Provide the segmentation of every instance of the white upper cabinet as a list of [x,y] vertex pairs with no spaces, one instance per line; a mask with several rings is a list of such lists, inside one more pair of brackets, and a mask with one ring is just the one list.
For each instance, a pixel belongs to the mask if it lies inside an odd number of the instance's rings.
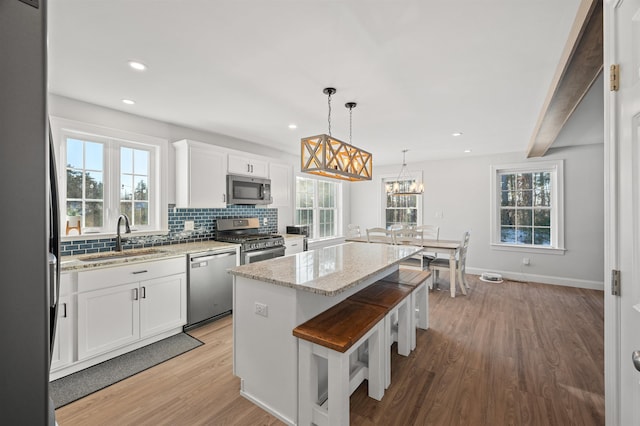
[[292,166],[288,164],[270,163],[269,166],[269,175],[271,182],[271,193],[273,201],[270,207],[286,207],[291,206],[293,170]]
[[268,177],[268,160],[257,158],[249,155],[235,154],[228,154],[228,171],[230,174],[234,174],[258,177]]
[[173,143],[176,151],[176,206],[182,208],[226,208],[226,194],[227,152],[211,145],[187,140],[183,140]]

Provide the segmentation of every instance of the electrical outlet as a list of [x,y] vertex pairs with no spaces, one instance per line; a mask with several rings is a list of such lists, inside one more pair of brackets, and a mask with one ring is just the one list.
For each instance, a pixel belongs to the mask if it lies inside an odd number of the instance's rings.
[[184,223],[184,229],[185,231],[194,230],[194,221],[192,220],[186,220]]
[[522,264],[526,266],[530,265],[530,259],[528,257],[524,257],[523,259],[522,257]]
[[263,219],[263,225],[266,225],[264,226],[268,225],[268,219],[269,218],[265,217]]
[[268,305],[267,305],[263,303],[255,302],[255,312],[256,314],[264,317],[268,317]]

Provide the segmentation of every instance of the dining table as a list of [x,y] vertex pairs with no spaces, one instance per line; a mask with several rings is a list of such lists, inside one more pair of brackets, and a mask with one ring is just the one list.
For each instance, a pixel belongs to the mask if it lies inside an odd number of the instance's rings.
[[[417,239],[413,245],[420,246],[426,251],[437,253],[447,253],[449,256],[450,278],[450,289],[451,297],[455,297],[456,289],[456,280],[458,275],[456,268],[457,263],[456,260],[457,254],[461,247],[461,242],[457,240],[433,239]],[[347,242],[359,242],[368,243],[367,236],[359,236],[357,237],[348,237],[344,240]],[[465,284],[463,282],[459,283],[463,294],[466,294]],[[374,242],[380,244],[392,244],[390,243]]]

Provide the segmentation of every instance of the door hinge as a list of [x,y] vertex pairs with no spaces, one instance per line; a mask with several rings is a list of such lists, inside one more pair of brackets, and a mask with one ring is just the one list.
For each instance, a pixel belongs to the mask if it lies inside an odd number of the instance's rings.
[[618,91],[619,87],[619,81],[620,75],[619,64],[614,64],[610,66],[610,91]]
[[612,272],[611,277],[611,294],[615,296],[620,296],[621,288],[620,289],[621,284],[620,279],[620,271],[614,269],[610,272]]

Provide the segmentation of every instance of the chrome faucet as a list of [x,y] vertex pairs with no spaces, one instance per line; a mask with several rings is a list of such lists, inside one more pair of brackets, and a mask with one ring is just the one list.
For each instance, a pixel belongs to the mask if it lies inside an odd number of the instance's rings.
[[117,224],[117,234],[115,248],[116,251],[121,251],[123,250],[122,243],[122,239],[120,233],[121,224],[121,220],[124,219],[125,223],[125,233],[131,233],[130,224],[129,219],[126,214],[122,214],[118,217]]

